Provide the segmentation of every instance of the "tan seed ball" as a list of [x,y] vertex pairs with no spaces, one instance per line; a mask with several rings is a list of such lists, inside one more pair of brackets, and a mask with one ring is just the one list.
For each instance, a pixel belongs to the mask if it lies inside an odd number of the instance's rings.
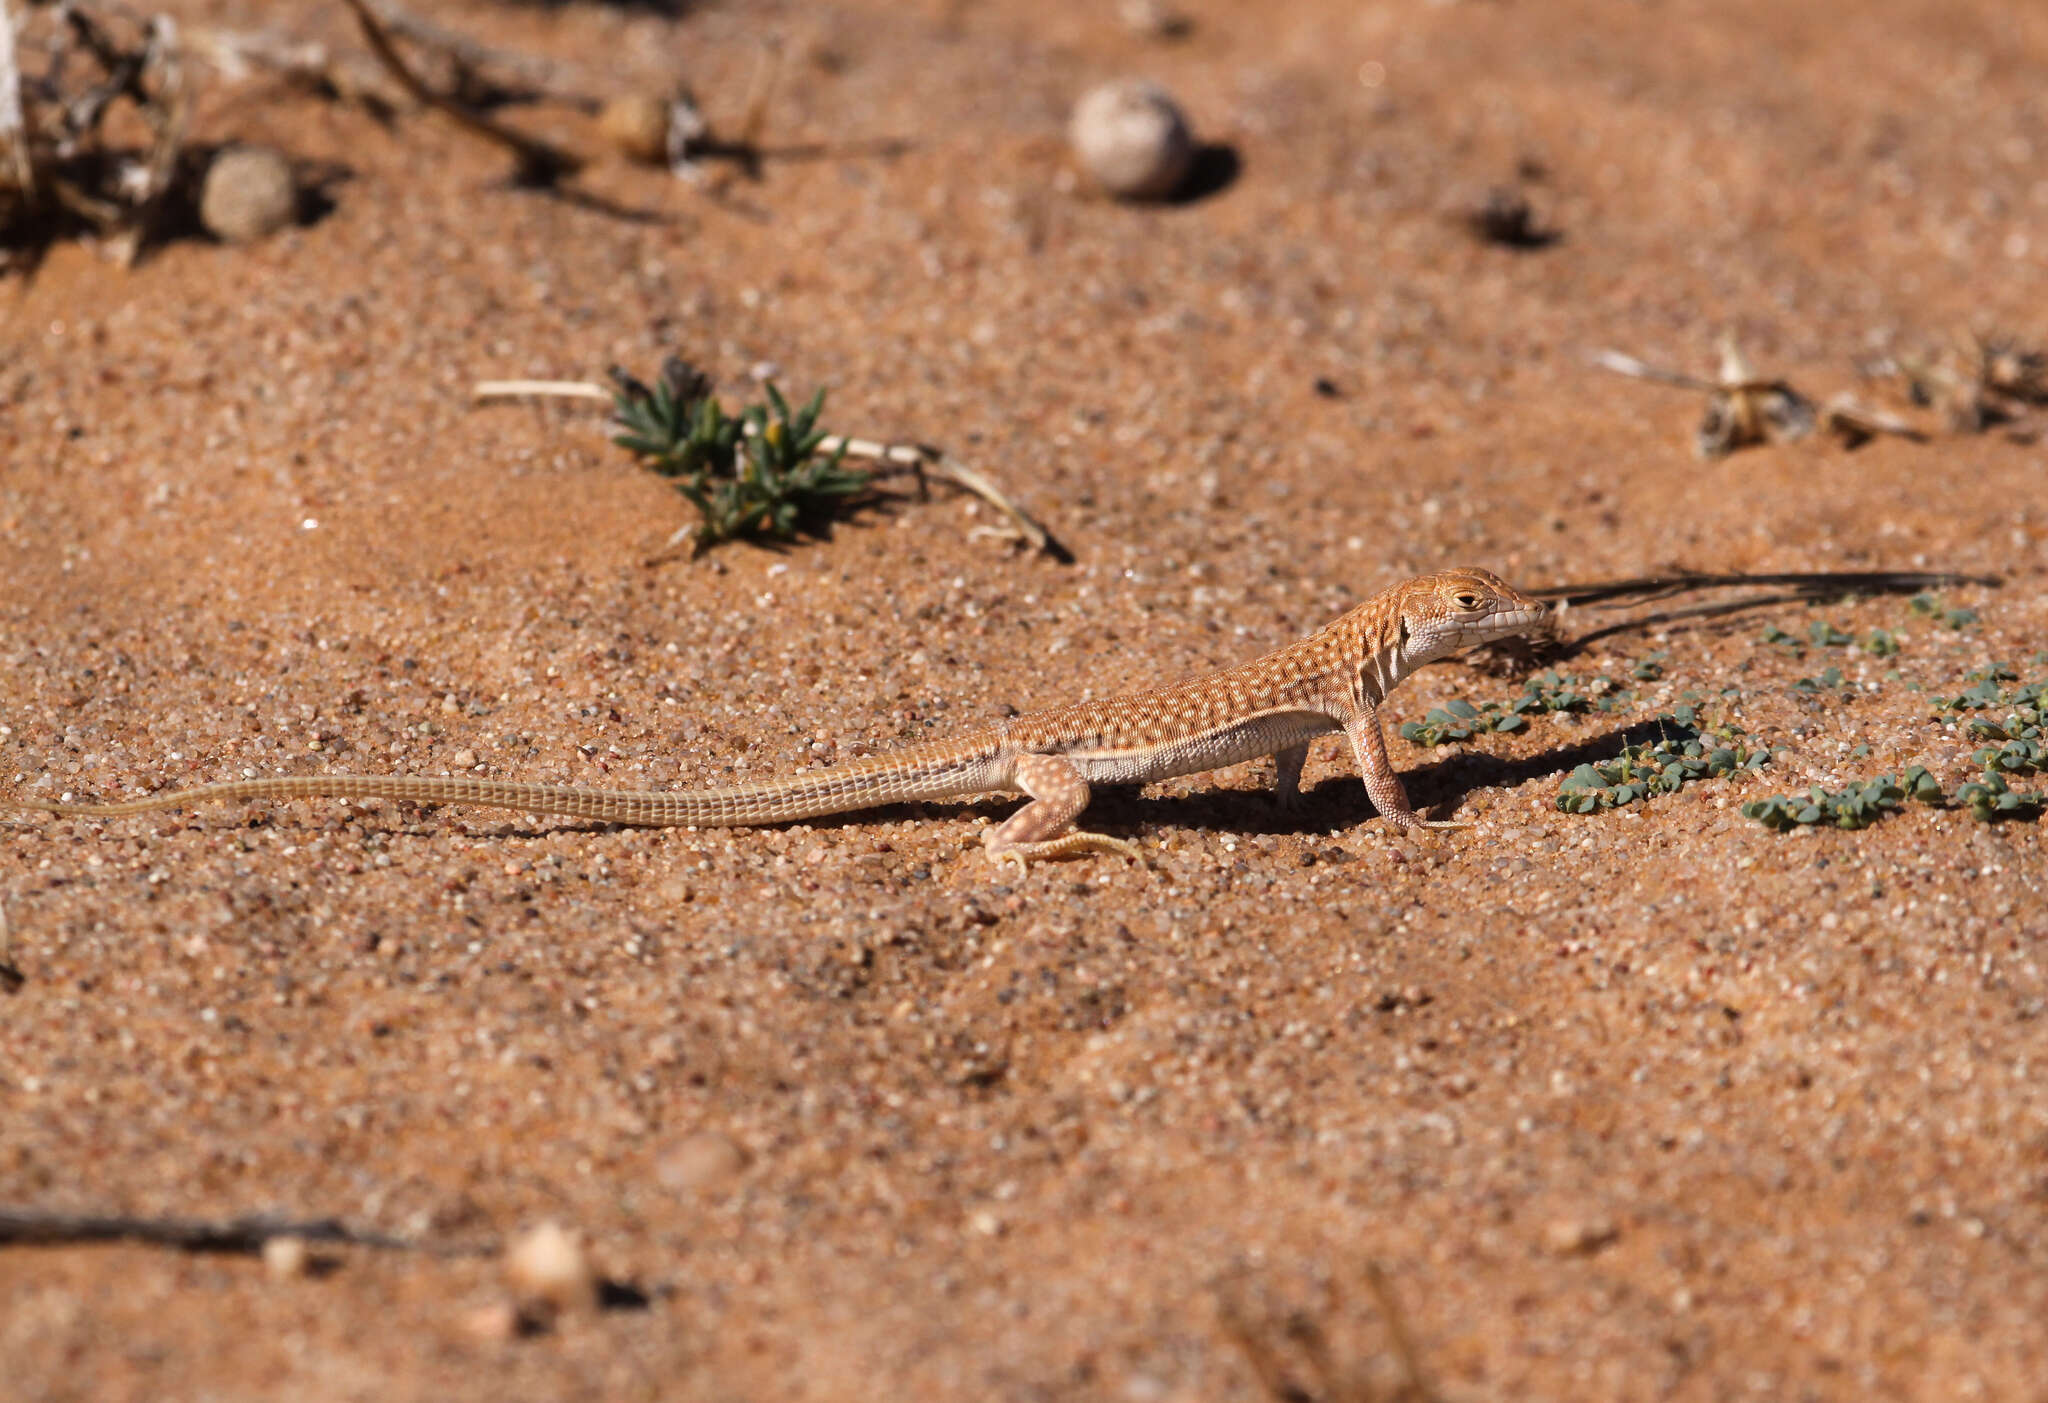
[[229,243],[248,243],[264,238],[295,222],[299,200],[289,161],[277,151],[262,147],[235,147],[221,151],[211,161],[203,181],[199,211],[202,224],[212,234]]
[[1084,170],[1102,189],[1120,198],[1140,200],[1165,198],[1173,193],[1187,175],[1194,158],[1194,141],[1180,108],[1163,88],[1147,80],[1125,78],[1091,89],[1075,106],[1069,126],[1069,139]]
[[580,1309],[595,1306],[599,1280],[579,1237],[551,1220],[543,1223],[521,1236],[507,1251],[503,1267],[507,1280],[519,1297],[541,1301],[563,1310]]
[[626,94],[607,101],[600,112],[599,129],[605,139],[632,160],[650,164],[662,164],[667,161],[670,106],[667,101],[645,94]]

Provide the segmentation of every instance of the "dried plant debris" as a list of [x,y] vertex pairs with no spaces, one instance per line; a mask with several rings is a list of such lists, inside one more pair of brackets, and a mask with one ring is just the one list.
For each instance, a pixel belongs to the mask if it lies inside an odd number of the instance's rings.
[[1851,449],[1882,435],[1900,437],[1915,442],[1925,441],[1926,436],[1914,425],[1896,415],[1864,404],[1848,391],[1833,395],[1822,407],[1819,414],[1819,427]]
[[34,3],[15,14],[15,0],[0,0],[0,268],[31,262],[53,241],[81,234],[103,240],[117,261],[130,266],[159,231],[173,196],[191,174],[184,150],[191,99],[175,22],[163,15],[139,18],[111,5]]
[[[328,98],[361,107],[382,122],[419,107],[420,102],[381,59],[361,49],[333,46],[276,29],[250,30],[200,26],[185,39],[186,52],[210,65],[226,80],[240,82],[262,73]],[[406,67],[427,86],[471,108],[492,108],[513,101],[554,100],[584,109],[593,105],[574,95],[575,78],[561,63],[488,47],[462,35],[420,19],[387,0],[376,0],[372,10],[384,34],[405,40],[412,48]]]
[[1898,356],[1887,365],[1903,378],[1912,403],[1937,408],[1952,433],[1975,434],[1996,426],[2023,424],[2048,402],[2048,355],[2009,336],[1971,333],[1957,336],[1930,351]]
[[1720,373],[1712,380],[1658,368],[1617,351],[1598,352],[1593,359],[1601,367],[1635,378],[1705,393],[1709,399],[1693,443],[1699,458],[1713,460],[1748,446],[1797,441],[1808,436],[1816,426],[1817,414],[1814,404],[1785,381],[1760,379],[1731,334],[1722,340]]

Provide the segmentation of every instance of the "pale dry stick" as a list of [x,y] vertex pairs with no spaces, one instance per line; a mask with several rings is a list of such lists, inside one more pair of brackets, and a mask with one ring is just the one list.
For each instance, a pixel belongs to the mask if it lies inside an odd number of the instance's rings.
[[292,79],[327,79],[333,59],[327,46],[315,40],[293,41],[266,31],[240,31],[206,26],[189,32],[184,39],[184,51],[209,65],[224,78],[233,81],[245,80],[261,68]]
[[150,21],[146,67],[159,70],[158,102],[144,111],[154,130],[154,139],[128,228],[116,250],[124,267],[133,265],[156,225],[175,176],[193,104],[173,20],[160,14]]
[[[917,474],[921,484],[927,476],[947,481],[989,503],[1010,522],[1018,537],[1034,550],[1065,558],[1069,555],[1048,530],[978,470],[947,459],[942,450],[931,446],[889,442],[836,435],[826,437],[818,447],[823,455],[839,453],[856,460],[876,462]],[[610,403],[614,394],[591,382],[540,380],[479,381],[472,394],[479,400],[521,397],[584,399]],[[696,528],[682,527],[669,539],[663,550],[669,550],[687,540]]]
[[4,902],[0,902],[0,993],[11,995],[17,992],[26,983],[26,978],[14,964],[12,957],[12,938]]
[[1272,756],[1277,762],[1276,798],[1292,807],[1313,738],[1342,732],[1373,804],[1390,825],[1405,831],[1468,826],[1425,819],[1414,811],[1387,752],[1379,711],[1389,692],[1416,669],[1460,651],[1542,628],[1549,609],[1484,570],[1466,568],[1419,577],[1384,591],[1314,633],[1263,657],[1173,685],[1026,714],[965,735],[806,773],[731,788],[696,791],[610,791],[463,777],[316,775],[231,781],[102,805],[16,796],[0,805],[84,817],[114,817],[204,801],[320,797],[470,804],[629,825],[727,827],[776,824],[912,801],[961,798],[999,791],[1022,792],[1030,802],[983,835],[984,851],[999,864],[1103,850],[1139,860],[1138,848],[1125,840],[1073,828],[1097,784],[1144,784]]

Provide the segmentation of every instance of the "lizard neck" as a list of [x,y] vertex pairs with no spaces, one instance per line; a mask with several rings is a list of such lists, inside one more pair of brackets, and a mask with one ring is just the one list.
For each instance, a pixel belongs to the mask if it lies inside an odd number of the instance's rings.
[[1377,705],[1425,660],[1412,656],[1402,619],[1400,590],[1383,593],[1358,608],[1346,619],[1350,624],[1347,652],[1353,657],[1354,684],[1366,704]]

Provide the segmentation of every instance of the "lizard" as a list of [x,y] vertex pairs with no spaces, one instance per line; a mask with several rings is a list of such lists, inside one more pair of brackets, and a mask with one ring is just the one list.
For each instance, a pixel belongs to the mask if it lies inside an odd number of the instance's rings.
[[1378,709],[1396,686],[1420,667],[1465,649],[1547,627],[1551,610],[1483,569],[1461,568],[1416,577],[1377,594],[1315,632],[1264,656],[1167,686],[1023,714],[956,738],[931,741],[798,775],[724,788],[691,791],[607,790],[480,778],[330,774],[246,779],[159,792],[133,801],[93,804],[15,796],[11,805],[65,816],[112,817],[203,802],[307,797],[374,798],[481,806],[639,826],[759,826],[916,801],[1021,791],[1029,802],[983,834],[984,853],[998,863],[1110,851],[1143,863],[1137,848],[1127,840],[1074,828],[1096,784],[1145,783],[1212,770],[1271,754],[1278,764],[1274,795],[1283,808],[1298,803],[1300,778],[1313,738],[1343,732],[1378,814],[1402,831],[1467,827],[1461,822],[1427,820],[1412,808],[1388,753]]

